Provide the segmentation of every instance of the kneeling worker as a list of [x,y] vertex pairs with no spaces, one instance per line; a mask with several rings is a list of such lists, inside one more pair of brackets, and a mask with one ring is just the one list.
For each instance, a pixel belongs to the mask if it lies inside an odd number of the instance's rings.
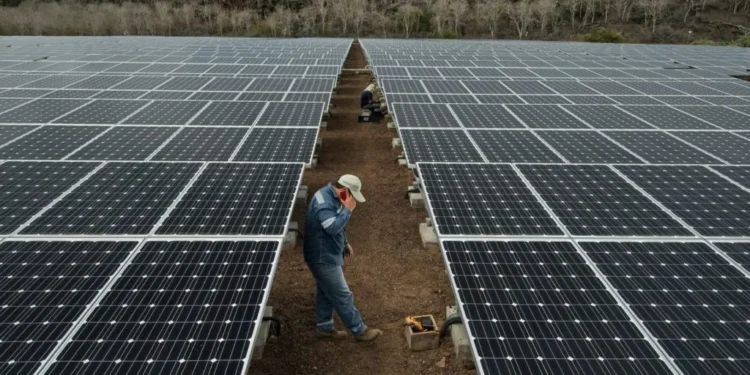
[[345,228],[358,202],[365,202],[361,189],[361,180],[354,175],[344,175],[335,183],[330,183],[315,193],[308,208],[304,244],[304,258],[316,281],[316,335],[325,338],[342,339],[347,336],[346,331],[334,329],[333,310],[337,312],[347,329],[353,333],[357,341],[372,341],[378,338],[382,332],[376,329],[367,328],[354,304],[353,295],[346,282],[343,271],[344,258],[353,257],[353,250],[345,235]]
[[382,116],[388,113],[387,107],[374,100],[374,96],[373,91],[375,87],[374,84],[369,84],[361,94],[361,109],[370,110],[373,114],[378,111]]

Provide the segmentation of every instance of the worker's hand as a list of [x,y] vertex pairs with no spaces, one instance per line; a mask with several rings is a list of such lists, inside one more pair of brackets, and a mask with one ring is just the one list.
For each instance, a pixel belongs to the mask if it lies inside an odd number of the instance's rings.
[[347,199],[342,202],[343,206],[352,211],[356,208],[356,201],[351,194],[347,194]]
[[353,258],[354,254],[354,252],[352,246],[349,244],[348,243],[344,250],[344,257],[349,259]]

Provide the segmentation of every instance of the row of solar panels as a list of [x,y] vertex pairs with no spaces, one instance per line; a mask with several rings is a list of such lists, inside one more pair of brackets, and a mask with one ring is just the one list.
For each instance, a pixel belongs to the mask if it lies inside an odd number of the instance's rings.
[[555,67],[539,68],[515,67],[500,68],[490,67],[465,68],[421,67],[384,67],[379,69],[378,76],[384,79],[388,78],[399,79],[455,79],[506,80],[529,79],[560,80],[605,80],[609,79],[622,80],[723,80],[733,80],[732,75],[744,75],[748,72],[729,72],[713,69],[599,69],[577,68],[559,68]]
[[41,62],[37,61],[27,62],[0,60],[0,73],[23,72],[50,73],[64,72],[75,73],[101,73],[115,74],[120,73],[143,74],[173,74],[238,75],[263,76],[267,75],[282,76],[335,76],[340,73],[341,65],[317,65],[313,64],[295,65],[253,65],[244,63],[232,64],[228,63],[200,64],[166,63],[122,63],[100,62],[85,63],[81,62]]
[[418,163],[417,170],[428,200],[437,233],[443,240],[447,236],[607,236],[627,237],[640,236],[665,237],[741,237],[750,235],[750,217],[746,214],[750,208],[750,167],[731,166],[682,166],[525,164],[521,165],[460,163],[456,164]]
[[[728,70],[675,69],[673,80],[633,82],[621,73],[639,69],[565,69],[579,75],[603,71],[616,75],[609,82],[553,81],[546,76],[559,73],[559,69],[528,67],[520,71],[529,79],[498,82],[497,78],[460,81],[442,74],[441,68],[424,70],[440,81],[396,80],[378,77],[400,133],[407,158],[416,174],[442,250],[480,374],[708,374],[745,374],[748,366],[748,300],[744,294],[750,284],[750,219],[750,167],[720,165],[726,163],[748,164],[750,152],[747,84],[727,76],[744,65],[743,50],[658,46],[611,46],[594,44],[513,42],[507,43],[437,42],[365,40],[364,47],[386,60],[400,56],[423,57],[431,49],[448,63],[490,51],[521,51],[519,60],[586,61],[604,65],[614,57],[626,64],[638,59],[670,65],[683,54],[703,65],[727,66]],[[702,71],[705,75],[724,74],[720,83],[683,74]],[[478,105],[493,100],[502,103],[567,103],[563,105]],[[642,68],[650,74],[671,70]],[[716,105],[695,106],[703,101]]]

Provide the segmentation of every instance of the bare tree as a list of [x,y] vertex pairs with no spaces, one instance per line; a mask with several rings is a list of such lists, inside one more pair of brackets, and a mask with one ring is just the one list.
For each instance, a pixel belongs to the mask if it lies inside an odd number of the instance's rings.
[[747,0],[729,0],[729,7],[733,14],[737,14],[738,10],[739,12],[740,6]]
[[451,0],[449,3],[449,8],[452,15],[454,26],[454,31],[457,37],[460,35],[460,26],[463,18],[468,10],[468,3],[464,0]]
[[639,6],[643,9],[644,13],[644,23],[646,27],[650,26],[652,34],[655,33],[656,26],[658,21],[663,15],[666,8],[669,3],[669,0],[639,0]]
[[427,0],[426,3],[428,5],[427,9],[429,9],[433,15],[432,21],[436,28],[436,34],[441,35],[443,32],[443,26],[451,16],[450,15],[450,0]]
[[615,9],[617,13],[619,20],[626,22],[630,20],[630,16],[634,5],[634,0],[613,0]]
[[556,0],[539,0],[533,4],[533,10],[536,17],[539,22],[539,28],[542,34],[542,35],[546,35],[546,30],[550,19],[554,20],[556,9]]
[[367,0],[346,0],[350,10],[350,16],[357,36],[359,37],[362,30],[363,25],[369,14],[367,7]]
[[327,18],[328,12],[328,7],[326,4],[326,0],[313,0],[313,5],[317,11],[321,21],[321,35],[325,35],[326,33]]
[[480,21],[481,23],[486,24],[489,29],[491,37],[495,39],[497,32],[497,27],[500,20],[507,12],[507,3],[499,0],[479,0],[475,5],[475,10],[477,14],[476,19]]
[[398,7],[396,15],[400,23],[404,30],[406,39],[410,37],[411,33],[415,27],[419,17],[421,13],[421,9],[414,6],[409,3],[407,3]]
[[515,27],[518,34],[519,39],[523,39],[527,32],[530,26],[534,21],[534,13],[529,0],[521,0],[509,7],[509,16]]

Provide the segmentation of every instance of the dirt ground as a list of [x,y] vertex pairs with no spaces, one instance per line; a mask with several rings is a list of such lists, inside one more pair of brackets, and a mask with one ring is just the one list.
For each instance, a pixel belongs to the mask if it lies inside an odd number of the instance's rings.
[[[466,370],[454,359],[450,339],[443,340],[439,349],[425,352],[408,351],[401,324],[406,315],[434,314],[440,325],[444,319],[445,306],[454,303],[443,259],[438,248],[423,249],[417,227],[426,215],[424,209],[411,208],[404,195],[413,178],[409,170],[396,164],[400,151],[391,149],[391,140],[397,134],[386,127],[385,120],[379,124],[358,124],[359,95],[372,78],[368,74],[343,73],[326,130],[320,130],[323,143],[318,167],[305,171],[304,182],[309,188],[310,195],[341,174],[351,173],[361,177],[367,202],[358,205],[347,228],[348,237],[356,254],[345,268],[346,277],[355,297],[355,303],[368,326],[384,330],[383,336],[373,343],[356,343],[352,337],[341,341],[318,340],[314,334],[314,281],[303,260],[301,244],[294,249],[283,253],[274,281],[269,303],[283,323],[283,335],[268,342],[262,359],[252,363],[249,374],[364,374],[368,375],[419,374],[475,374],[474,370]],[[358,45],[354,44],[344,68],[364,68],[367,63]],[[294,218],[304,229],[306,207],[295,208]],[[337,317],[337,328],[343,328]]]

